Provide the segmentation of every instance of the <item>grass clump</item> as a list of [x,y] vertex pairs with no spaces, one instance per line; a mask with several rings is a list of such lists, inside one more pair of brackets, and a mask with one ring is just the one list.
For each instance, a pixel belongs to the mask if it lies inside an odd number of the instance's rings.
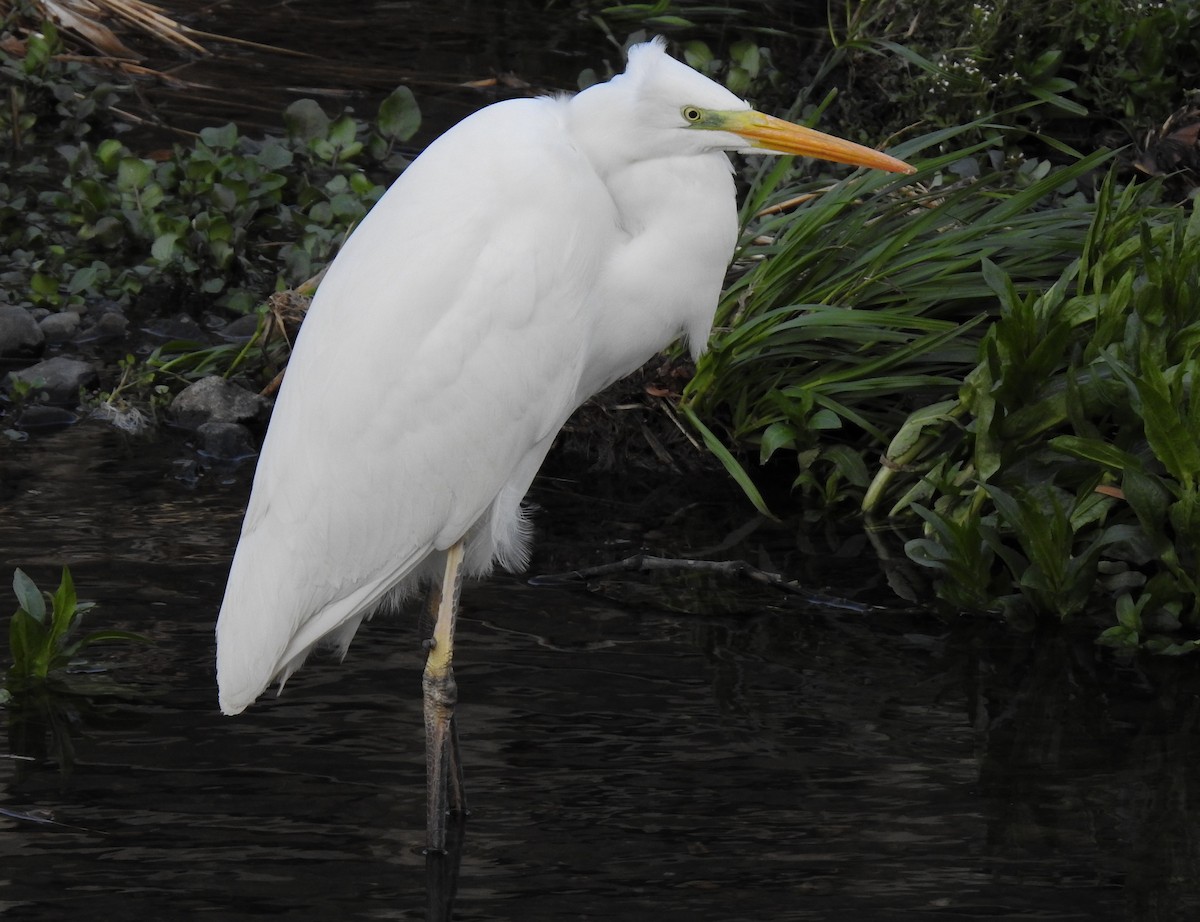
[[949,601],[1030,615],[1045,611],[1064,618],[1108,605],[1118,622],[1101,636],[1110,646],[1146,645],[1165,652],[1189,652],[1196,642],[1176,639],[1179,628],[1200,628],[1200,403],[1192,384],[1200,378],[1200,324],[1191,295],[1200,283],[1200,209],[1146,208],[1143,192],[1109,181],[1101,192],[1082,252],[1045,292],[1020,295],[1003,272],[987,263],[984,271],[1000,305],[1000,314],[979,345],[978,360],[937,420],[922,420],[919,443],[905,435],[903,454],[891,448],[866,500],[869,509],[891,498],[890,516],[913,508],[927,524],[925,535],[908,543],[909,556],[932,570],[938,594]]
[[[727,290],[712,345],[685,394],[685,411],[759,506],[768,507],[759,484],[783,479],[811,519],[826,518],[856,503],[868,517],[917,524],[923,533],[907,542],[907,555],[931,574],[934,592],[954,609],[999,610],[1024,620],[1043,614],[1063,619],[1109,610],[1102,643],[1190,653],[1200,622],[1200,405],[1192,386],[1200,377],[1200,326],[1192,298],[1200,282],[1200,209],[1158,205],[1157,186],[1123,184],[1111,169],[1096,190],[1090,184],[1111,155],[1101,151],[1063,168],[1023,161],[964,182],[948,179],[961,162],[945,156],[926,162],[914,192],[892,177],[866,175],[767,194],[803,200],[785,224],[770,217],[742,255],[749,268]],[[764,467],[752,474],[736,459],[750,450]],[[705,421],[723,420],[720,438]]]
[[[801,494],[810,515],[860,498],[870,479],[867,458],[883,449],[912,410],[951,397],[969,367],[996,301],[979,269],[983,259],[995,260],[1024,291],[1036,291],[1056,278],[1088,227],[1092,207],[1083,191],[1109,155],[1103,151],[1058,171],[1045,162],[1017,161],[986,170],[994,146],[985,142],[972,149],[927,160],[915,181],[881,174],[860,174],[838,182],[819,180],[779,188],[783,167],[746,204],[751,213],[789,201],[799,205],[753,225],[753,235],[738,261],[746,270],[727,287],[717,314],[716,332],[685,393],[685,404],[695,417],[723,421],[728,443],[756,450],[760,464],[771,463],[776,477],[793,465],[790,486]],[[908,158],[945,142],[950,132],[941,132],[896,149]]]

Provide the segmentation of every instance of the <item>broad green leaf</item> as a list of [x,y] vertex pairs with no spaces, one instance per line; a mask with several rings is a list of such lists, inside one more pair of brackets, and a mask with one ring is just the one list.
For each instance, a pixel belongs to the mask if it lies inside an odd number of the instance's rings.
[[1157,476],[1142,471],[1140,468],[1124,468],[1122,482],[1122,492],[1150,537],[1157,541],[1164,541],[1164,532],[1170,501],[1170,493]]
[[412,92],[407,86],[399,86],[380,103],[377,119],[377,128],[384,137],[391,141],[407,141],[413,137],[419,129],[421,122],[420,110]]
[[110,170],[114,169],[119,161],[128,151],[121,142],[115,139],[110,138],[102,141],[97,145],[95,153],[96,160],[105,167]]
[[121,159],[118,165],[117,188],[123,191],[131,191],[138,190],[147,184],[152,174],[153,166],[151,162],[132,157],[126,157]]
[[333,122],[329,127],[327,137],[330,142],[343,149],[355,142],[357,124],[353,118],[347,115]]
[[1193,483],[1200,474],[1200,434],[1190,428],[1180,405],[1171,393],[1165,377],[1150,363],[1143,363],[1143,376],[1135,380],[1140,399],[1146,435],[1157,457],[1175,478],[1187,484]]
[[45,598],[31,578],[20,569],[15,569],[13,579],[13,589],[21,608],[39,623],[46,623],[46,613]]
[[307,142],[327,136],[330,120],[316,101],[309,99],[301,99],[288,106],[284,113],[284,125],[290,137]]
[[151,255],[161,263],[169,262],[175,254],[177,247],[178,235],[171,233],[167,233],[161,235],[155,239],[151,247]]
[[778,449],[785,447],[794,447],[796,440],[796,432],[793,427],[785,423],[779,422],[771,424],[763,433],[759,453],[760,464],[765,464]]
[[200,138],[202,142],[215,150],[231,150],[236,146],[238,138],[237,126],[233,123],[229,123],[220,127],[209,127],[201,129]]

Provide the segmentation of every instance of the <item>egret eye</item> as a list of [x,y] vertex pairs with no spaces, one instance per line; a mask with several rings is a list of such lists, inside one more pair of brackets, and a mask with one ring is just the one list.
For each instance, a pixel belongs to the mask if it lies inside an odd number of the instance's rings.
[[703,113],[701,109],[694,106],[685,106],[681,111],[683,118],[690,123],[698,123],[703,118]]

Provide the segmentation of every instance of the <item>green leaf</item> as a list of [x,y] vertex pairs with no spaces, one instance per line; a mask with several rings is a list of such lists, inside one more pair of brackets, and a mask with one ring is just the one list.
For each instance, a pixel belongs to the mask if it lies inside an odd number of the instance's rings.
[[68,291],[73,294],[76,294],[87,291],[95,285],[99,274],[99,271],[96,265],[78,268],[73,274],[67,286]]
[[381,134],[390,141],[406,141],[413,137],[419,129],[421,122],[421,114],[413,93],[407,86],[399,86],[382,101],[379,108],[376,127]]
[[1135,635],[1139,634],[1143,629],[1141,610],[1149,600],[1149,596],[1142,596],[1138,604],[1134,604],[1129,594],[1123,594],[1117,601],[1116,612],[1119,624]]
[[1139,634],[1122,625],[1118,625],[1107,629],[1095,640],[1097,644],[1121,649],[1128,648],[1136,648],[1139,641]]
[[1135,456],[1098,439],[1080,437],[1068,435],[1062,435],[1050,439],[1048,444],[1054,449],[1082,460],[1093,462],[1115,472],[1122,472],[1128,469],[1142,470],[1141,461]]
[[329,127],[327,138],[331,143],[343,149],[354,143],[357,129],[357,124],[351,116],[342,116]]
[[117,642],[129,642],[143,644],[149,644],[153,642],[149,638],[139,633],[117,629],[105,629],[88,633],[74,645],[74,650],[80,650],[98,643]]
[[781,422],[777,422],[770,425],[763,433],[760,448],[760,464],[765,464],[778,449],[785,447],[794,447],[796,439],[796,432],[791,425]]
[[117,188],[123,191],[132,191],[140,189],[148,182],[152,174],[153,167],[151,162],[131,157],[125,157],[118,163]]
[[92,603],[79,603],[70,570],[64,565],[59,585],[52,597],[53,609],[53,617],[48,640],[48,647],[52,650],[56,649],[84,613],[94,607]]
[[208,127],[200,130],[200,138],[203,143],[215,150],[231,150],[236,146],[238,138],[237,126],[233,123],[229,123],[220,127]]
[[1157,476],[1142,471],[1140,468],[1124,468],[1122,483],[1122,492],[1149,536],[1157,541],[1164,540],[1164,527],[1166,523],[1170,501],[1170,493]]
[[761,494],[745,470],[716,436],[699,418],[691,407],[685,404],[680,408],[688,420],[699,433],[709,450],[717,457],[757,510],[765,516],[775,518],[768,508]]
[[[255,161],[268,170],[274,171],[282,169],[291,165],[294,159],[292,152],[278,141],[268,140],[254,157]],[[283,177],[278,177],[281,181]]]
[[1143,362],[1143,376],[1135,381],[1141,401],[1142,416],[1147,438],[1157,457],[1172,476],[1186,484],[1193,482],[1200,472],[1200,434],[1193,432],[1179,403],[1172,395],[1165,377],[1152,362]]
[[30,278],[30,287],[33,293],[37,295],[44,300],[55,300],[58,294],[59,288],[58,280],[53,277],[40,272],[35,272]]
[[1073,116],[1083,117],[1088,115],[1089,110],[1084,106],[1058,94],[1039,87],[1035,86],[1030,88],[1031,95],[1044,102]]
[[151,253],[152,257],[161,263],[169,262],[175,254],[177,249],[176,245],[179,238],[177,234],[171,233],[167,233],[161,235],[154,240],[151,249]]
[[46,609],[43,595],[31,578],[20,569],[15,569],[13,579],[13,589],[21,608],[39,623],[44,623],[46,619]]
[[37,676],[40,655],[46,648],[46,630],[44,625],[36,620],[23,607],[13,615],[10,623],[9,638],[10,652],[13,662],[10,674],[21,680],[26,680]]
[[108,170],[115,169],[122,156],[129,152],[120,141],[111,138],[103,141],[97,146],[95,154],[96,160]]
[[288,106],[284,113],[284,124],[289,136],[302,141],[312,141],[327,136],[330,121],[317,102],[311,99],[301,99]]

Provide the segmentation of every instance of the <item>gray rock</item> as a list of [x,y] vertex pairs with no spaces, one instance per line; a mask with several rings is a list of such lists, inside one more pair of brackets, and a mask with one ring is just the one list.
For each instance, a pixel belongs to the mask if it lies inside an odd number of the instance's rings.
[[36,355],[42,350],[45,338],[37,323],[26,309],[15,305],[1,305],[0,310],[0,356]]
[[74,424],[80,419],[78,415],[62,407],[52,406],[45,404],[35,404],[22,409],[15,423],[23,430],[38,429],[61,428]]
[[200,451],[204,454],[219,460],[236,460],[253,456],[256,450],[252,436],[246,427],[238,423],[215,421],[200,424],[196,431],[202,442]]
[[41,320],[38,325],[47,342],[52,343],[60,343],[70,340],[79,327],[80,323],[79,315],[71,311],[64,311],[50,314]]
[[163,340],[180,340],[208,344],[212,342],[213,337],[203,329],[190,317],[184,315],[174,318],[161,318],[147,323],[141,330],[153,337]]
[[79,338],[81,342],[111,341],[123,338],[126,334],[128,326],[128,319],[118,311],[109,311],[101,315],[96,321],[81,334]]
[[44,402],[62,406],[73,406],[78,404],[80,389],[92,386],[98,381],[98,375],[92,365],[84,361],[58,356],[21,370],[11,372],[8,377],[10,381],[23,381],[31,386],[32,393]]
[[257,330],[259,322],[259,316],[253,314],[242,316],[225,325],[220,331],[220,335],[227,340],[242,341],[250,339]]
[[210,376],[190,385],[178,394],[171,403],[170,411],[178,423],[186,428],[195,429],[208,422],[241,422],[267,416],[270,403],[265,399],[219,376]]

